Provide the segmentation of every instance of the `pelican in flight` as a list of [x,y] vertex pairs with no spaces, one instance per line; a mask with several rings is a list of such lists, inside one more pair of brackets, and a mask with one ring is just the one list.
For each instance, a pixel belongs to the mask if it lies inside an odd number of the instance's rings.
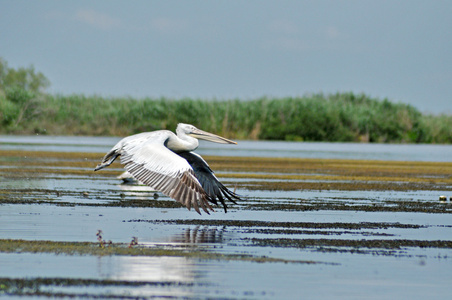
[[119,155],[121,162],[125,168],[135,179],[176,200],[188,208],[192,207],[200,214],[199,206],[207,213],[214,210],[209,203],[218,204],[217,199],[222,205],[226,213],[227,211],[226,199],[234,203],[240,199],[238,195],[227,188],[219,181],[205,160],[199,155],[193,152],[199,145],[198,139],[225,144],[238,144],[228,139],[201,130],[192,125],[179,123],[176,130],[177,135],[167,130],[162,130],[141,133],[126,137],[117,143],[104,157],[101,162],[93,171],[96,171],[109,166]]

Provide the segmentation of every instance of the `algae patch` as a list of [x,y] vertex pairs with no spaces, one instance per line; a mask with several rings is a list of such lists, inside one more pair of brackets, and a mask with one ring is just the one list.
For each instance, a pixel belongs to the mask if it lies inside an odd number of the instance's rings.
[[299,228],[322,229],[356,229],[354,230],[370,229],[406,228],[417,229],[425,227],[425,226],[414,224],[402,224],[397,222],[393,223],[385,222],[378,223],[374,222],[344,223],[340,222],[327,223],[323,222],[322,223],[308,222],[275,222],[251,220],[216,220],[194,219],[188,219],[184,220],[180,219],[170,220],[142,220],[138,219],[136,220],[129,220],[126,222],[143,222],[171,224],[184,225],[193,225],[216,226],[250,227],[276,228]]
[[287,238],[271,239],[251,238],[250,241],[253,246],[268,247],[278,247],[304,249],[309,248],[319,252],[328,252],[377,255],[396,256],[407,255],[404,251],[408,248],[435,248],[452,249],[452,241],[446,240],[419,240],[397,239],[361,239],[357,240],[341,239],[291,239]]
[[[275,158],[255,157],[231,157],[205,156],[212,168],[218,172],[218,177],[223,177],[237,188],[253,190],[376,190],[384,191],[389,190],[405,191],[410,190],[435,190],[452,191],[452,163],[444,162],[414,162],[326,159]],[[93,173],[93,169],[104,153],[98,153],[56,152],[42,151],[18,151],[0,150],[0,176],[10,178],[54,176],[82,176],[94,179],[117,176],[121,173],[122,167],[119,163],[115,162],[112,169],[106,170],[101,175]]]
[[134,256],[161,256],[182,257],[205,260],[238,261],[242,261],[264,263],[268,262],[279,263],[299,263],[308,264],[319,263],[314,261],[292,260],[275,258],[264,256],[256,256],[244,254],[226,254],[213,252],[208,250],[191,245],[187,245],[185,249],[173,248],[168,245],[163,245],[151,247],[139,246],[129,247],[129,244],[121,243],[113,243],[105,245],[91,242],[67,242],[45,241],[36,241],[5,239],[0,240],[0,252],[9,253],[44,253],[74,255],[85,255],[104,256],[111,255]]
[[[119,280],[97,279],[73,278],[48,278],[44,277],[32,278],[10,278],[0,277],[0,295],[31,296],[36,296],[56,298],[86,298],[141,299],[145,297],[137,297],[125,294],[113,294],[106,292],[101,294],[84,292],[82,288],[87,288],[91,287],[98,288],[124,288],[155,287],[160,288],[164,287],[168,288],[175,287],[191,287],[195,284],[190,282],[158,281],[160,282],[144,281],[133,281]],[[61,289],[62,287],[67,288],[77,288],[77,290],[56,292],[51,289],[56,288]]]

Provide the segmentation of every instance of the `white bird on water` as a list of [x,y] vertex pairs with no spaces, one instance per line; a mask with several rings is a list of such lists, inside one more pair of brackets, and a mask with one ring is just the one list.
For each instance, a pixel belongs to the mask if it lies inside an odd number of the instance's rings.
[[96,171],[109,166],[119,156],[126,169],[135,179],[176,200],[190,209],[192,207],[199,213],[201,208],[207,213],[214,210],[209,202],[218,204],[217,199],[222,204],[226,213],[227,211],[226,199],[234,203],[240,199],[238,195],[225,187],[217,178],[204,159],[199,155],[193,152],[199,145],[198,139],[225,144],[238,144],[228,139],[201,130],[192,125],[179,123],[176,130],[177,135],[167,130],[162,130],[141,133],[124,138],[115,145],[104,157],[101,163],[94,169]]

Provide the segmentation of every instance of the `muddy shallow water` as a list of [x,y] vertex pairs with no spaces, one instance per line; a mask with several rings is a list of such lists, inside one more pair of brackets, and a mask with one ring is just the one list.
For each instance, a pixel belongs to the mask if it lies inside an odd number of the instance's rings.
[[[244,197],[237,205],[231,205],[226,215],[219,207],[215,213],[199,215],[182,207],[174,201],[141,185],[123,184],[115,177],[122,172],[121,165],[116,163],[104,171],[94,173],[92,169],[117,138],[0,137],[0,296],[11,296],[135,298],[163,297],[193,299],[205,298],[244,299],[329,299],[333,298],[352,299],[372,298],[447,299],[450,295],[450,283],[452,264],[452,205],[449,200],[452,195],[452,147],[430,145],[381,145],[242,142],[230,151],[205,143],[199,150],[223,182]],[[447,201],[439,201],[440,194],[447,196]],[[138,245],[130,245],[134,237]]]

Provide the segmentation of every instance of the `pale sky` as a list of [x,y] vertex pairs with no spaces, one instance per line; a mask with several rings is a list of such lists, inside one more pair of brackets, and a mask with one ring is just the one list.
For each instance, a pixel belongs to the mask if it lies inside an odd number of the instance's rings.
[[236,1],[232,0],[178,1],[111,1],[0,0],[0,56],[8,62],[10,67],[26,67],[32,64],[52,81],[50,93],[143,97],[185,97],[215,99],[297,96],[321,92],[325,94],[350,91],[397,102],[410,103],[424,112],[452,114],[452,1],[404,1],[274,0]]

